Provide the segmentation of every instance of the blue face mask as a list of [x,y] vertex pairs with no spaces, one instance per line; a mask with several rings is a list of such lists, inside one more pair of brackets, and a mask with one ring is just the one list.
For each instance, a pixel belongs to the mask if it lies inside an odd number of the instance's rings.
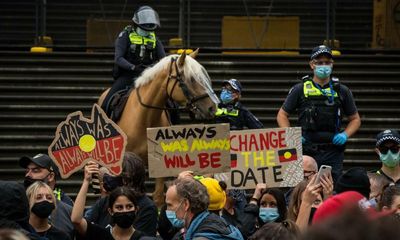
[[325,79],[329,77],[331,75],[332,71],[332,66],[328,65],[316,65],[314,70],[314,74],[319,78],[321,79]]
[[220,96],[221,101],[226,104],[227,103],[229,103],[233,101],[233,99],[232,92],[226,89],[222,89]]
[[259,210],[259,216],[261,220],[265,223],[270,222],[274,222],[277,218],[278,220],[279,215],[278,210],[277,208],[265,208],[261,207]]
[[179,228],[179,229],[184,227],[184,220],[182,219],[178,219],[176,215],[176,211],[178,211],[178,210],[181,206],[182,202],[181,202],[175,211],[170,210],[166,210],[166,215],[168,219],[175,228]]
[[380,160],[381,160],[384,165],[390,168],[393,168],[399,165],[400,156],[400,152],[394,153],[390,150],[385,154],[379,153]]

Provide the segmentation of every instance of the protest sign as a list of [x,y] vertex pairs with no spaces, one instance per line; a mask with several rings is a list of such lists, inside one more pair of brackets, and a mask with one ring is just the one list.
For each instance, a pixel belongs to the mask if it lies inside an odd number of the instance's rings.
[[294,128],[286,128],[264,129],[236,131],[231,131],[230,135],[231,153],[231,171],[223,174],[217,174],[215,177],[219,180],[224,180],[227,184],[229,188],[244,189],[248,189],[255,188],[257,183],[265,183],[270,187],[292,187],[297,185],[303,178],[302,154],[301,135],[301,128],[296,127]]
[[54,139],[48,150],[49,155],[58,167],[62,178],[67,178],[72,174],[82,168],[88,161],[92,160],[107,168],[115,175],[119,175],[122,171],[122,162],[127,142],[127,138],[123,131],[112,121],[108,118],[103,110],[99,106],[95,104],[92,109],[91,119],[85,118],[80,110],[68,115],[65,121],[61,122],[57,128]]
[[200,124],[196,125],[190,125],[154,128],[148,128],[147,133],[149,172],[150,177],[159,177],[176,176],[181,172],[187,170],[193,171],[197,174],[202,174],[229,171],[230,161],[229,128],[229,124],[211,124],[209,125]]

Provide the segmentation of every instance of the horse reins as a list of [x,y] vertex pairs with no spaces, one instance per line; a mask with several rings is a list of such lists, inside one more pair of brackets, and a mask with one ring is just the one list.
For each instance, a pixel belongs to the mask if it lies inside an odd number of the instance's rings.
[[[193,96],[190,91],[187,85],[183,80],[178,68],[176,61],[178,59],[174,58],[171,58],[171,62],[170,66],[166,89],[167,96],[169,100],[173,100],[172,95],[173,92],[177,84],[178,83],[185,97],[188,102],[184,108],[176,107],[162,107],[145,104],[142,100],[139,90],[140,87],[136,88],[136,91],[138,98],[139,103],[144,107],[149,108],[161,110],[175,110],[188,109],[193,111],[194,110],[198,110],[197,105],[196,107],[195,102],[208,97],[208,94],[203,94],[199,96]],[[168,87],[170,83],[171,79],[175,79],[172,88],[170,92],[168,92]],[[175,66],[176,76],[172,75],[172,70],[174,64]]]

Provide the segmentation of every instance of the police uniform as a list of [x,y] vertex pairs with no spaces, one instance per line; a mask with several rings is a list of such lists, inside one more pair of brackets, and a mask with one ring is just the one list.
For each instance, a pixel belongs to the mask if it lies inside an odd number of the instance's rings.
[[115,43],[115,62],[113,72],[114,82],[101,107],[105,110],[112,95],[120,90],[126,89],[133,85],[135,79],[143,72],[145,68],[157,62],[165,56],[164,48],[161,42],[157,38],[153,31],[146,37],[139,35],[132,26],[127,26],[119,35]]
[[324,86],[320,86],[314,83],[311,76],[304,76],[301,83],[299,83],[291,89],[282,107],[283,110],[290,114],[297,111],[298,115],[298,125],[302,127],[302,135],[306,141],[303,144],[303,153],[314,157],[319,165],[328,165],[332,166],[332,174],[334,181],[338,178],[341,173],[345,147],[344,145],[336,145],[332,144],[333,137],[341,130],[342,115],[350,116],[357,113],[357,109],[351,92],[348,87],[340,83],[337,78],[331,77],[330,82]]
[[216,123],[230,123],[230,130],[242,130],[246,127],[249,129],[256,129],[263,128],[263,124],[248,110],[239,102],[232,104],[219,104],[216,113]]

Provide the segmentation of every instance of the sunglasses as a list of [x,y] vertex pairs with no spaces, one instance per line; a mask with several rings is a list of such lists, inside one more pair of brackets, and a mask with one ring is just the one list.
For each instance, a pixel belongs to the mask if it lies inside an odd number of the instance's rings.
[[333,61],[314,61],[312,62],[316,65],[329,65],[333,63]]
[[381,146],[378,148],[379,150],[382,154],[386,154],[389,150],[393,153],[395,153],[399,152],[400,148],[400,146],[398,145],[389,147],[383,146]]

